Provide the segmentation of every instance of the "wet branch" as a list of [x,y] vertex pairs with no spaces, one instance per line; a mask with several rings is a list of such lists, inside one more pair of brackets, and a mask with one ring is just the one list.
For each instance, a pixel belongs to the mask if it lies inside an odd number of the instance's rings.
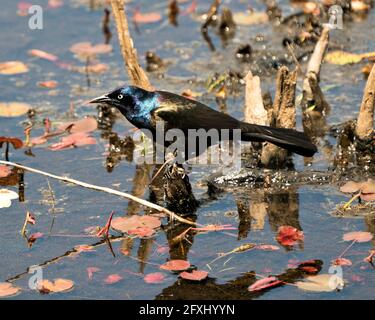
[[128,24],[125,12],[125,7],[124,0],[111,0],[111,4],[114,17],[116,22],[117,30],[121,51],[122,56],[125,64],[125,67],[132,82],[135,85],[150,91],[154,90],[146,74],[140,65],[138,61],[137,52],[133,45],[133,41],[130,35],[129,31]]
[[118,191],[107,187],[103,187],[87,183],[77,180],[66,177],[56,175],[52,174],[39,170],[17,164],[12,162],[4,161],[0,161],[0,164],[8,165],[23,169],[28,171],[52,178],[57,180],[74,184],[86,188],[104,192],[126,198],[129,200],[133,201],[162,213],[167,214],[172,220],[175,219],[183,223],[193,225],[197,224],[181,217],[175,213],[165,208],[145,200],[141,199],[130,194]]

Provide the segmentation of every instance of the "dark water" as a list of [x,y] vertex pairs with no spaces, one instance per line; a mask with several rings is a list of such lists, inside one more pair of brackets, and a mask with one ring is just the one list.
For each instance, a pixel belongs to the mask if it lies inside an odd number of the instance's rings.
[[[268,203],[274,207],[266,213],[255,212],[247,236],[238,242],[236,229],[225,234],[220,232],[196,235],[188,252],[175,249],[170,252],[174,258],[186,255],[191,264],[210,272],[211,279],[206,283],[177,287],[175,274],[165,272],[166,280],[159,284],[146,284],[138,273],[146,274],[159,271],[157,264],[163,264],[169,257],[168,251],[163,254],[155,252],[159,246],[168,246],[166,232],[160,231],[150,240],[133,239],[130,258],[121,254],[120,249],[126,245],[126,240],[113,241],[114,258],[106,244],[96,246],[94,252],[84,252],[74,257],[63,255],[77,245],[97,243],[98,239],[83,236],[85,227],[104,225],[112,209],[118,216],[139,210],[122,198],[49,180],[56,197],[57,208],[52,235],[48,236],[52,220],[50,205],[42,202],[44,193],[48,190],[47,178],[30,173],[25,173],[25,203],[14,202],[10,208],[0,210],[0,282],[21,275],[14,283],[24,289],[17,299],[153,299],[163,292],[170,297],[193,297],[198,292],[206,292],[203,296],[207,298],[220,298],[224,293],[239,299],[246,293],[246,287],[227,285],[251,270],[262,275],[283,273],[292,260],[321,259],[324,263],[322,273],[327,273],[332,259],[336,258],[348,245],[341,240],[344,233],[352,231],[369,231],[375,234],[374,217],[351,219],[333,217],[330,213],[338,203],[346,199],[338,190],[337,186],[304,186],[268,195]],[[68,49],[75,43],[84,41],[103,43],[100,24],[103,9],[90,10],[85,1],[64,1],[64,7],[44,10],[44,30],[29,30],[27,22],[28,18],[17,16],[17,1],[3,0],[0,15],[0,61],[20,60],[28,64],[30,72],[12,76],[0,76],[0,101],[16,101],[30,103],[37,112],[39,120],[47,117],[54,121],[66,121],[70,102],[74,103],[77,117],[98,114],[95,108],[83,102],[128,81],[119,52],[114,25],[112,25],[114,53],[100,57],[101,62],[109,64],[111,70],[101,75],[91,75],[91,86],[87,87],[86,75],[58,68],[54,63],[28,56],[27,51],[34,48],[56,54],[61,61],[83,66]],[[212,70],[224,71],[230,66],[242,70],[233,57],[236,46],[244,42],[253,43],[256,34],[263,33],[271,50],[281,51],[279,31],[268,25],[241,27],[226,49],[222,48],[219,38],[212,32],[213,41],[217,51],[210,52],[201,37],[198,23],[187,16],[180,16],[178,28],[169,25],[165,15],[166,1],[136,1],[143,10],[157,10],[163,14],[163,21],[152,25],[141,25],[139,34],[131,24],[130,29],[140,56],[152,48],[163,58],[172,61],[163,80],[152,74],[150,78],[154,86],[177,93],[189,89],[204,92],[204,81],[212,74]],[[145,179],[139,176],[152,176],[152,170],[138,168],[138,179],[135,164],[124,160],[109,174],[105,168],[107,141],[99,130],[93,133],[98,141],[97,145],[55,152],[42,147],[33,148],[34,157],[27,156],[21,151],[10,152],[10,160],[60,175],[67,175],[76,179],[129,192],[145,183],[143,198],[148,199],[149,193]],[[375,273],[369,264],[362,262],[374,243],[356,244],[346,257],[352,260],[353,266],[343,268],[343,276],[347,282],[343,291],[330,293],[307,293],[292,286],[283,286],[252,297],[260,299],[374,299]],[[365,84],[359,65],[341,67],[324,64],[321,77],[322,86],[336,85],[325,93],[333,110],[327,120],[330,125],[356,117]],[[202,224],[230,224],[237,227],[240,221],[237,206],[239,202],[254,201],[263,197],[257,190],[251,189],[239,192],[234,189],[203,205],[197,210],[198,222]],[[289,251],[283,248],[275,252],[249,251],[219,260],[210,270],[205,266],[216,257],[218,252],[228,252],[244,243],[250,242],[276,244],[275,236],[278,226],[288,224],[301,228],[305,235],[304,245]],[[332,37],[334,42],[343,44],[344,48],[358,52],[375,51],[372,31],[375,27],[375,14],[373,10],[365,20],[347,25],[345,31],[335,31]],[[63,294],[41,295],[27,288],[30,275],[24,274],[29,266],[41,264],[58,256],[63,256],[43,267],[43,276],[48,279],[65,278],[75,281],[74,290]],[[46,235],[29,248],[19,232],[27,210],[33,212],[38,223],[28,228],[32,233],[41,232]],[[15,118],[0,118],[0,135],[22,137],[25,117]],[[213,168],[192,167],[189,175],[196,198],[202,197],[206,190],[198,184]],[[235,116],[242,117],[243,96],[228,99],[228,112]],[[112,129],[122,137],[129,133],[132,126],[120,117]],[[37,87],[36,82],[55,79],[60,83],[56,89],[48,90]],[[320,152],[311,169],[325,170],[330,164]],[[124,280],[112,285],[103,284],[104,279],[111,274],[120,274]],[[261,77],[263,88],[273,90],[275,75]],[[234,11],[244,10],[244,2],[231,0],[224,2]],[[87,277],[87,267],[101,268],[90,282]],[[201,99],[215,108],[214,96],[206,95]],[[302,158],[295,157],[296,170],[304,170]],[[199,1],[198,10],[203,11],[209,7],[209,1]],[[282,0],[284,12],[292,12],[287,2]],[[43,134],[42,125],[32,135]],[[254,7],[263,10],[263,5],[257,2]],[[45,6],[47,1],[33,1]],[[128,6],[131,11],[135,6],[134,1]],[[299,114],[298,127],[302,128]]]

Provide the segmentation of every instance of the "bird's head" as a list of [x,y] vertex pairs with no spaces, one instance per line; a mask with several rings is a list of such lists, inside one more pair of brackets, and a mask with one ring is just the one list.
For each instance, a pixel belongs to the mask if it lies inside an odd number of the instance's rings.
[[144,117],[148,117],[151,111],[157,107],[158,100],[155,92],[147,91],[141,88],[134,86],[125,86],[116,89],[108,93],[98,97],[90,101],[90,103],[105,103],[115,107],[127,118],[131,121],[135,118]]

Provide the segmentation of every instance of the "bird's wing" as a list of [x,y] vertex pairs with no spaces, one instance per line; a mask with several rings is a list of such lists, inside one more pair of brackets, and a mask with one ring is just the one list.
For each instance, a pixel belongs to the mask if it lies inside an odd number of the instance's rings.
[[239,121],[226,114],[217,111],[199,102],[171,93],[162,91],[158,91],[160,108],[159,106],[152,114],[153,121],[161,120],[165,122],[165,130],[177,128],[186,133],[188,129],[202,129],[206,130],[215,129],[221,130],[222,129],[234,129],[239,128]]

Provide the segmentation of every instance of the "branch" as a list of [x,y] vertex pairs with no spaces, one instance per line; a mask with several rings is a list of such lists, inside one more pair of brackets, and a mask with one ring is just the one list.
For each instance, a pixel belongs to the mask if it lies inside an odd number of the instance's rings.
[[104,192],[126,198],[140,204],[158,211],[159,212],[167,214],[171,219],[175,219],[183,223],[191,225],[195,225],[197,224],[189,220],[183,218],[179,216],[173,212],[165,208],[145,200],[141,199],[130,194],[118,191],[107,187],[103,187],[87,183],[77,180],[66,177],[56,175],[52,174],[25,166],[17,164],[12,162],[0,160],[0,164],[8,165],[23,169],[28,171],[52,178],[57,180],[70,183],[86,188]]
[[114,17],[116,22],[117,30],[121,51],[122,56],[125,64],[125,68],[133,84],[147,90],[153,91],[154,89],[151,84],[146,74],[142,68],[139,64],[136,50],[133,46],[133,42],[129,32],[128,24],[125,12],[125,7],[124,0],[111,0],[111,4]]
[[310,58],[307,69],[306,77],[305,77],[303,86],[304,96],[309,102],[314,99],[313,93],[309,82],[309,78],[314,77],[319,83],[319,77],[320,73],[321,65],[323,61],[326,50],[328,46],[329,38],[329,28],[325,27],[323,30],[320,38],[316,44],[314,51]]

